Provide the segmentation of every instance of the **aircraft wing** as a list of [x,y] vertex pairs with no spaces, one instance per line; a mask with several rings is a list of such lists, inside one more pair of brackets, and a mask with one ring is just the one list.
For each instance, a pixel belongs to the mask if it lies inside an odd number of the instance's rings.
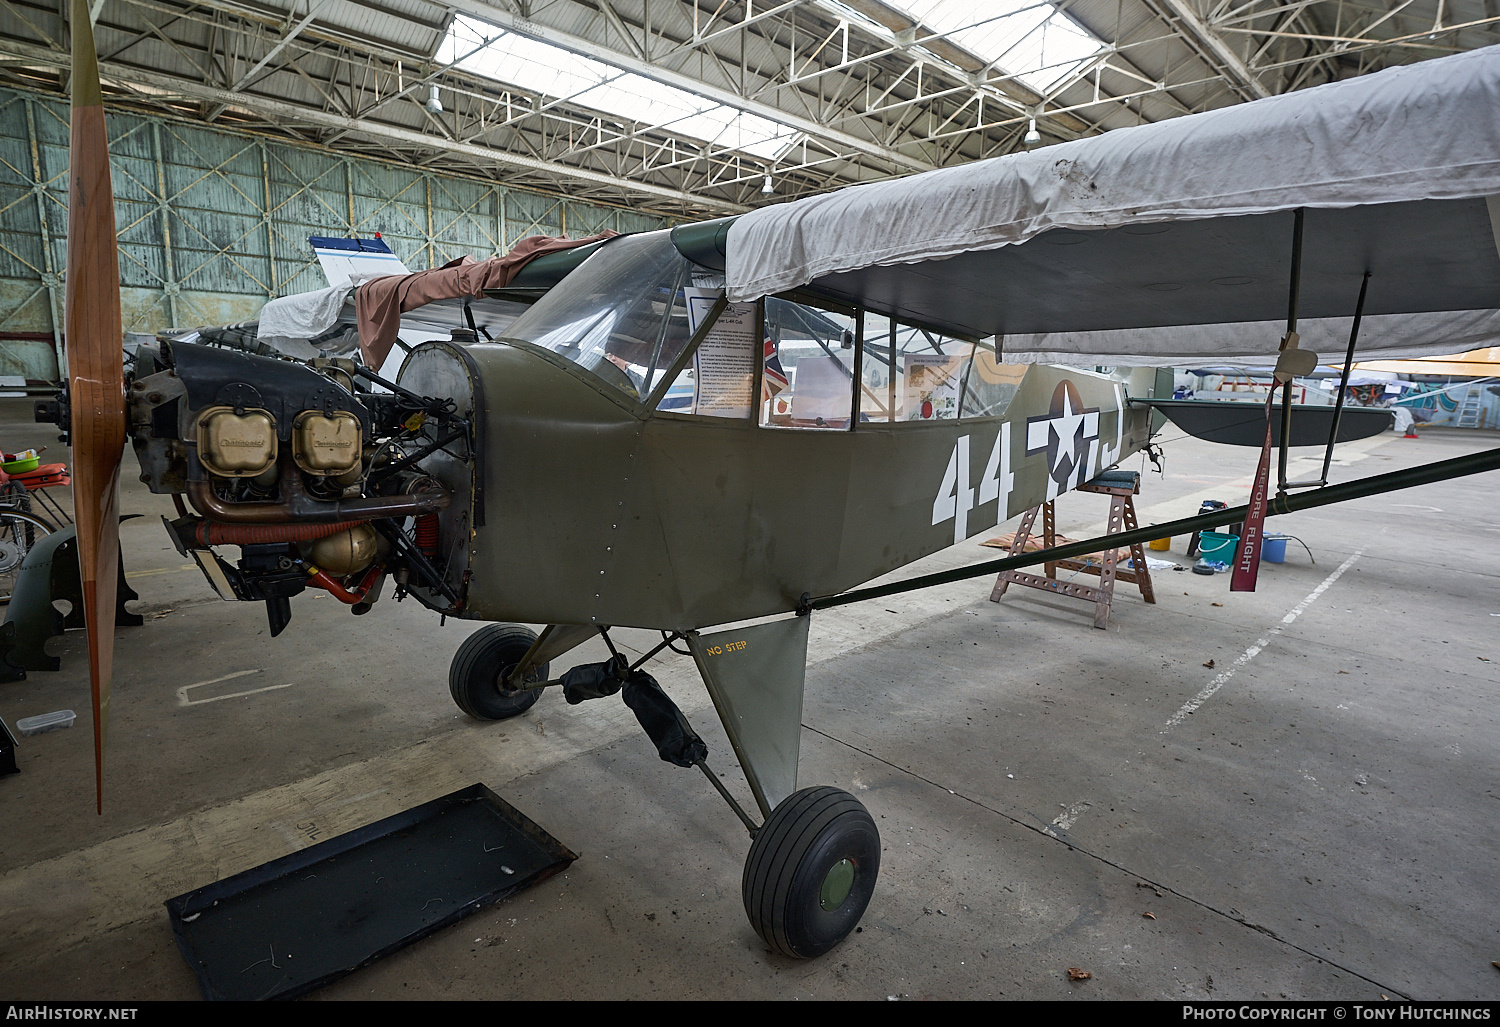
[[1007,360],[1079,364],[1184,365],[1269,362],[1286,327],[1295,211],[1305,210],[1298,330],[1302,348],[1342,357],[1364,274],[1371,274],[1358,351],[1363,358],[1416,356],[1474,349],[1500,342],[1500,47],[1490,47],[1274,97],[925,174],[865,185],[756,210],[729,224],[725,249],[729,298],[742,300],[799,287],[966,335],[995,336]]

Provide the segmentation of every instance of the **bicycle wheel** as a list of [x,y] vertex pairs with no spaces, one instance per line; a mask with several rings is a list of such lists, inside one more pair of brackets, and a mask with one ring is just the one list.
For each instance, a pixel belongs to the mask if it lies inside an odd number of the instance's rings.
[[22,564],[37,540],[53,532],[54,528],[43,518],[13,509],[0,509],[0,603],[8,603],[12,595]]

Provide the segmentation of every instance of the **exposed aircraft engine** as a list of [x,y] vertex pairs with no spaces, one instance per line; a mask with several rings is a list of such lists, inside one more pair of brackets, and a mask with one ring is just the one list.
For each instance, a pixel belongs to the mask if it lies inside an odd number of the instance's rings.
[[[360,613],[368,612],[390,577],[398,600],[409,594],[441,613],[461,612],[462,595],[445,579],[440,515],[455,496],[426,466],[438,454],[460,467],[472,461],[470,420],[456,411],[452,399],[424,397],[380,380],[350,360],[330,359],[304,363],[191,344],[165,342],[140,349],[129,387],[129,431],[146,483],[153,492],[174,495],[180,516],[166,525],[180,552],[195,559],[222,598],[266,602],[273,636],[290,622],[290,598],[310,587],[325,589]],[[222,546],[238,546],[239,559],[231,561],[219,551]]]

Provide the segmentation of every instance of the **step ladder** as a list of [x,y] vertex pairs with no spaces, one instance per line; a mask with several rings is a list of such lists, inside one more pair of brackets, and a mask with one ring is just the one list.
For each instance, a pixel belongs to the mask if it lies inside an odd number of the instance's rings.
[[1456,426],[1462,428],[1479,428],[1483,387],[1471,385],[1466,392],[1458,413]]

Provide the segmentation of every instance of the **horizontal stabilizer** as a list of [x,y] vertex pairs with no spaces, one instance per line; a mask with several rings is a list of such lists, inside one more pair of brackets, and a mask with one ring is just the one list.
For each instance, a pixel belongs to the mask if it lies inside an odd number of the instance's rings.
[[[1266,419],[1263,404],[1216,401],[1150,399],[1130,401],[1151,406],[1160,411],[1179,428],[1198,438],[1222,444],[1257,447],[1263,445]],[[1335,412],[1334,406],[1295,404],[1292,409],[1291,446],[1322,446],[1327,444]],[[1393,422],[1392,411],[1387,408],[1345,407],[1340,414],[1337,442],[1348,442],[1373,436],[1391,429]],[[1272,446],[1280,446],[1281,420],[1278,404],[1277,414],[1272,420]]]

